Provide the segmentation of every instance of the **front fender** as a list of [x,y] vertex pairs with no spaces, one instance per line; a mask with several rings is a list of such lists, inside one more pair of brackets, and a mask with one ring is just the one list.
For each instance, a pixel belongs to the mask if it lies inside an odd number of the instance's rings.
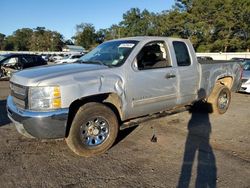
[[74,82],[69,83],[61,87],[62,101],[63,108],[64,107],[69,107],[72,102],[79,99],[84,98],[91,96],[103,94],[108,93],[114,93],[118,95],[122,102],[123,106],[126,104],[124,80],[120,76],[116,75],[102,75],[98,76],[90,76],[86,77],[83,79],[74,79]]

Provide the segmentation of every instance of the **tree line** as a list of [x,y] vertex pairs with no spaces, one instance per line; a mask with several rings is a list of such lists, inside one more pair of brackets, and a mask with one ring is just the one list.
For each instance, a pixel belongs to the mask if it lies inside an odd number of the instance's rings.
[[3,50],[7,50],[12,51],[10,50],[21,51],[60,51],[62,47],[64,44],[63,40],[63,36],[59,33],[55,31],[46,30],[45,27],[38,27],[34,29],[26,28],[19,29],[15,31],[14,31],[12,35],[6,37],[6,36],[0,33],[0,49]]
[[[137,8],[132,8],[123,14],[122,21],[108,28],[96,30],[93,24],[89,23],[83,23],[76,25],[76,32],[72,39],[74,44],[83,46],[86,49],[90,49],[106,40],[134,36],[162,36],[187,38],[191,40],[197,52],[232,52],[249,51],[250,47],[250,1],[248,0],[187,0],[175,0],[175,4],[171,10],[167,10],[160,13],[153,13],[145,9],[141,10]],[[53,31],[47,30],[43,27],[38,27],[34,29],[23,28],[16,31],[11,35],[7,37],[0,33],[0,49],[5,50],[18,50],[53,51],[60,50],[64,44],[72,44],[71,40],[65,41],[60,33]]]

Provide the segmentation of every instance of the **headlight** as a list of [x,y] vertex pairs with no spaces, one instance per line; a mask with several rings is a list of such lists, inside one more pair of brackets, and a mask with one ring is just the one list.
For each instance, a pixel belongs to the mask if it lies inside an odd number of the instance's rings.
[[29,100],[28,98],[29,105],[29,109],[32,110],[45,110],[56,109],[61,108],[61,98],[60,87],[58,86],[53,86],[55,87],[48,86],[50,87],[30,87],[29,90]]

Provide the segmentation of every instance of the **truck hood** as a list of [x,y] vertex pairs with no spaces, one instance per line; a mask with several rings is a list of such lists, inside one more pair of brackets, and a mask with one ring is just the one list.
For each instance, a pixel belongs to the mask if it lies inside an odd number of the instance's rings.
[[42,81],[51,79],[56,78],[63,76],[67,76],[74,75],[78,73],[81,73],[89,71],[104,69],[107,69],[108,67],[102,65],[88,64],[61,64],[59,65],[50,65],[33,68],[27,69],[14,73],[10,81],[21,85],[28,86],[36,86]]

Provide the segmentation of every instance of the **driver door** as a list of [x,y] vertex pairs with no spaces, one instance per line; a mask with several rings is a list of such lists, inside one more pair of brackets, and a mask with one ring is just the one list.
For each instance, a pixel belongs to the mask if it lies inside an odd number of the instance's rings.
[[128,85],[127,89],[128,97],[130,108],[127,113],[129,119],[130,118],[141,116],[158,112],[163,110],[168,109],[176,105],[177,97],[177,70],[171,63],[168,52],[167,47],[164,41],[154,41],[145,45],[136,56],[136,59],[133,65],[133,69],[134,69],[128,77]]

